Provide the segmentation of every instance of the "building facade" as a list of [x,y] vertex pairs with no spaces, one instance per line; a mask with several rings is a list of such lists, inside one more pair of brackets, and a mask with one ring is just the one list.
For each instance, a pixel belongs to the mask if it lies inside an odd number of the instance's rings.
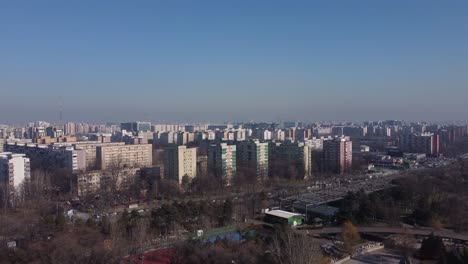
[[70,144],[77,150],[82,150],[85,152],[86,166],[86,170],[94,170],[98,168],[97,161],[97,147],[102,146],[121,146],[126,145],[122,142],[108,143],[102,143],[98,141],[84,141],[82,142],[77,142]]
[[137,145],[102,145],[96,147],[96,157],[97,165],[98,169],[103,170],[116,169],[131,168],[135,168],[152,167],[152,144],[139,144]]
[[179,183],[181,183],[184,176],[192,178],[196,177],[197,173],[197,148],[188,148],[185,146],[170,145],[165,150],[165,161],[164,168],[165,178],[175,180]]
[[85,152],[82,150],[76,150],[70,146],[48,145],[21,143],[8,143],[6,146],[6,151],[24,154],[30,159],[33,164],[44,169],[54,168],[56,169],[61,168],[66,169],[70,173],[75,173],[86,170],[86,161]]
[[[274,160],[277,164],[280,161],[284,162],[294,167],[298,177],[306,179],[311,177],[312,163],[311,148],[303,143],[276,143],[269,145],[273,148],[270,152],[271,156],[270,159],[270,163]],[[270,164],[270,168],[274,168],[274,164]]]
[[0,137],[0,153],[4,151],[4,147],[6,143],[6,139],[4,139]]
[[268,143],[263,143],[257,140],[250,140],[238,142],[236,151],[237,157],[237,170],[242,170],[247,173],[253,173],[256,178],[261,181],[268,179],[269,161],[269,150]]
[[348,137],[336,137],[336,138],[325,140],[323,143],[323,155],[322,166],[324,171],[328,172],[339,173],[341,174],[350,171],[352,167],[352,143]]
[[4,199],[11,204],[14,196],[15,192],[22,183],[30,179],[30,161],[25,154],[14,154],[10,152],[4,152],[0,154],[0,189],[2,193],[2,196],[5,195]]
[[401,151],[405,152],[416,153],[423,153],[429,156],[439,156],[439,146],[440,144],[439,139],[439,135],[432,133],[422,133],[420,134],[404,134],[399,136],[400,143],[400,147]]
[[121,123],[121,130],[124,130],[132,132],[148,132],[152,130],[152,127],[150,122],[144,122],[136,121],[138,122],[133,122]]
[[227,185],[231,184],[236,174],[236,145],[229,145],[226,143],[217,143],[209,146],[208,151],[208,165],[209,171],[217,177],[221,178]]
[[77,192],[78,196],[84,196],[96,193],[100,191],[113,191],[112,189],[118,190],[127,188],[135,181],[136,177],[140,176],[141,170],[138,168],[128,168],[126,169],[122,169],[114,172],[108,171],[92,171],[80,173],[77,176]]

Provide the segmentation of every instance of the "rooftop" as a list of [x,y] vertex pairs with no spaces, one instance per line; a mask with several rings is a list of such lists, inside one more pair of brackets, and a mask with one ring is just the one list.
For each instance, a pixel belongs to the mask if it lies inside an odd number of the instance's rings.
[[288,218],[296,216],[301,216],[301,214],[289,212],[281,210],[272,210],[268,212],[265,214],[275,216],[283,218]]
[[334,216],[337,212],[338,214],[339,209],[335,207],[328,206],[322,205],[320,205],[320,206],[308,208],[308,211],[316,213],[327,216]]

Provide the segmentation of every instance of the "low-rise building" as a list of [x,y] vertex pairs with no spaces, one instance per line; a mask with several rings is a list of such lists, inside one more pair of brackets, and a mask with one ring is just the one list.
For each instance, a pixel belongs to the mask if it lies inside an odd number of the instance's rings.
[[139,168],[127,168],[127,169],[104,171],[92,171],[80,173],[77,174],[77,190],[78,196],[84,196],[97,193],[100,191],[112,191],[124,189],[128,187],[135,182],[136,177],[140,176],[141,172]]
[[307,223],[314,223],[315,218],[320,218],[321,222],[327,224],[331,224],[336,222],[339,210],[339,208],[326,205],[315,205],[298,202],[294,203],[293,207],[295,211],[305,214],[305,218]]
[[281,210],[272,210],[267,212],[266,211],[264,221],[273,224],[278,224],[294,226],[301,225],[303,222],[303,218],[302,214],[294,213],[289,212]]

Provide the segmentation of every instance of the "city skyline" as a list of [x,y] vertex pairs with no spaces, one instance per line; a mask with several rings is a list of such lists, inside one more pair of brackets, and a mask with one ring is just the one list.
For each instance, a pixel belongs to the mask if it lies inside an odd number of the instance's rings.
[[0,1],[0,221],[0,263],[208,264],[238,264],[427,263],[465,264],[468,259],[468,31],[468,1],[404,0],[381,1],[279,0],[156,0]]
[[465,2],[407,1],[343,3],[298,1],[293,4],[280,1],[231,2],[203,1],[190,3],[143,1],[138,5],[117,1],[63,3],[51,0],[48,4],[29,2],[3,2],[0,14],[0,29],[2,33],[0,71],[2,102],[0,123],[22,122],[45,119],[58,122],[61,107],[64,121],[83,121],[164,120],[168,122],[242,120],[360,120],[391,119],[414,120],[463,120],[466,109],[464,98],[468,97],[467,81],[468,41],[466,13],[468,6]]
[[229,124],[233,125],[244,124],[259,124],[263,123],[270,124],[275,124],[280,127],[285,124],[292,122],[299,126],[310,125],[344,125],[348,124],[359,125],[363,125],[367,123],[376,123],[388,121],[398,121],[404,124],[416,124],[439,125],[443,126],[446,125],[463,125],[468,124],[468,120],[436,120],[432,121],[427,119],[417,120],[384,119],[383,119],[367,120],[302,120],[298,119],[282,120],[215,120],[217,121],[209,120],[177,120],[173,121],[163,120],[115,120],[81,121],[71,120],[53,121],[44,119],[8,122],[0,122],[0,128],[4,127],[27,126],[34,125],[41,121],[53,127],[65,126],[68,124],[85,124],[98,126],[101,125],[119,125],[123,123],[134,122],[142,122],[149,123],[152,125],[177,125],[181,126],[188,125],[225,125]]

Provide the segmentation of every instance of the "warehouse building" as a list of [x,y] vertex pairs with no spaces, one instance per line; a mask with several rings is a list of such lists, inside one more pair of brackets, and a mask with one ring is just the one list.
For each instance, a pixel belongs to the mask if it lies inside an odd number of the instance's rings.
[[267,222],[273,224],[278,224],[294,226],[300,225],[303,223],[303,219],[302,214],[294,213],[289,212],[281,210],[272,210],[267,212],[266,213],[265,218],[265,222]]

